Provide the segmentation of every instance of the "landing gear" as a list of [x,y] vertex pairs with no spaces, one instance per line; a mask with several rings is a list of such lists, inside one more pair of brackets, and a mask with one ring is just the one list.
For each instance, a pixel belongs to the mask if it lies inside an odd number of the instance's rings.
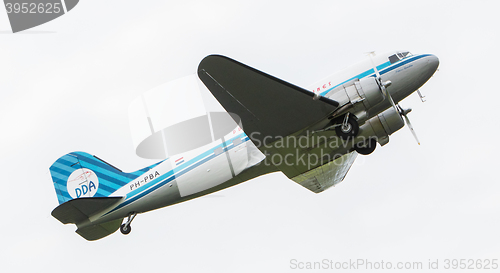
[[351,117],[349,112],[343,116],[335,118],[324,128],[316,131],[312,131],[312,134],[331,130],[335,129],[336,133],[338,137],[344,140],[349,140],[357,136],[359,131],[359,126],[357,121],[355,117]]
[[120,226],[120,230],[122,234],[126,235],[130,233],[131,231],[131,225],[130,225],[133,220],[137,214],[138,213],[130,213],[126,222]]
[[123,224],[120,226],[120,230],[122,234],[126,235],[130,233],[131,231],[131,226],[129,225]]
[[359,131],[359,126],[355,118],[351,117],[348,112],[344,117],[341,124],[338,124],[338,126],[334,128],[336,132],[339,137],[344,140],[348,140],[352,138],[356,137]]
[[367,142],[363,143],[359,143],[354,146],[354,149],[360,154],[364,155],[368,155],[372,153],[375,149],[377,144],[377,142],[374,138],[370,138]]

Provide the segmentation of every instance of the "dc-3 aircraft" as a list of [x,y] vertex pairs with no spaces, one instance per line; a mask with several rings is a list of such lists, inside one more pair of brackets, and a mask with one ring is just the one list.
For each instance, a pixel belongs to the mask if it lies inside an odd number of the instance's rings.
[[[97,240],[113,233],[120,228],[123,235],[131,232],[131,222],[138,214],[179,203],[227,188],[265,174],[280,171],[293,181],[314,192],[319,193],[343,180],[358,154],[372,154],[378,142],[381,147],[389,142],[389,136],[404,126],[405,122],[416,137],[407,116],[411,109],[403,109],[398,103],[415,91],[423,98],[418,90],[437,70],[440,61],[436,56],[427,54],[413,55],[405,50],[385,54],[376,54],[360,63],[315,84],[308,90],[289,83],[224,56],[212,55],[205,57],[199,65],[197,73],[199,78],[228,113],[233,113],[237,127],[222,138],[209,144],[181,154],[177,154],[150,166],[131,173],[123,172],[95,156],[82,152],[73,152],[61,157],[51,166],[50,170],[57,196],[60,205],[52,211],[52,215],[64,224],[72,223],[77,225],[76,232],[87,240]],[[250,153],[261,153],[263,161],[250,160]]]

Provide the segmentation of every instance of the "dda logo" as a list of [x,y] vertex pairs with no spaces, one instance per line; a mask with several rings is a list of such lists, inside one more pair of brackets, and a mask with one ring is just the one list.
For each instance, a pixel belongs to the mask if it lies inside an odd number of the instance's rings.
[[61,16],[71,10],[78,4],[79,0],[4,0],[6,10],[11,26],[12,30],[14,33],[28,29],[45,23]]
[[69,194],[72,198],[89,197],[93,197],[96,193],[99,187],[99,181],[97,176],[92,170],[85,168],[80,168],[82,169],[75,170],[69,177],[67,181],[67,190]]

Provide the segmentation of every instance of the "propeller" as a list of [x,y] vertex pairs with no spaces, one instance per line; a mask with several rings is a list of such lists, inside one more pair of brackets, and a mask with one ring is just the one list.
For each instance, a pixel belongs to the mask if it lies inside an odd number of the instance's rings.
[[387,89],[392,83],[390,80],[383,82],[382,81],[380,74],[373,60],[372,56],[374,56],[375,52],[373,52],[375,51],[369,52],[371,62],[376,76],[376,80],[379,86],[382,93],[389,101],[394,109],[399,113],[401,117],[404,117],[405,121],[417,142],[419,146],[420,144],[415,131],[408,117],[407,118],[407,114],[411,112],[413,110],[411,108],[404,110],[400,105],[395,103]]
[[376,76],[376,80],[378,84],[383,95],[388,98],[388,99],[393,107],[396,111],[398,110],[390,94],[387,90],[387,87],[391,85],[393,83],[390,81],[382,82],[382,80],[379,72],[373,60],[372,56],[376,55],[375,54],[375,52],[373,51],[369,53],[370,55],[370,59],[372,63],[373,68]]
[[407,118],[407,114],[411,112],[412,110],[411,108],[404,110],[398,103],[397,105],[398,109],[398,113],[403,117],[404,117],[405,121],[408,126],[408,127],[419,145],[420,145],[420,143],[417,136],[415,131],[408,117]]

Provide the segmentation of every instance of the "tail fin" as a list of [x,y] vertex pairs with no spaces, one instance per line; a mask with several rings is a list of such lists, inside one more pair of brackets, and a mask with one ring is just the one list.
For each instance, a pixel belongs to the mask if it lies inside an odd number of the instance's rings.
[[73,152],[63,156],[56,160],[50,168],[52,178],[59,203],[60,204],[73,199],[81,197],[107,197],[120,188],[144,173],[152,167],[156,165],[150,166],[132,173],[125,173],[100,159],[87,153],[81,152]]

